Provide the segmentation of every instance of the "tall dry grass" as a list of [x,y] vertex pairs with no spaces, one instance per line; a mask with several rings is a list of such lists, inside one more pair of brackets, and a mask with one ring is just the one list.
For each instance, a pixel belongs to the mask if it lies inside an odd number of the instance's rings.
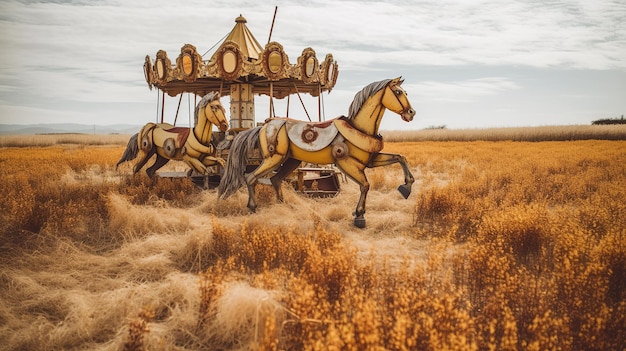
[[102,145],[115,145],[119,146],[126,145],[131,135],[119,134],[82,134],[70,133],[64,134],[41,134],[19,135],[0,135],[0,147],[41,147],[59,145],[91,146]]
[[395,142],[440,141],[526,141],[530,142],[551,141],[596,140],[626,140],[626,125],[567,125],[562,126],[519,127],[499,128],[467,129],[430,129],[407,131],[384,131],[382,134],[386,141]]
[[80,145],[84,146],[105,145],[126,145],[131,135],[119,134],[98,134],[60,133],[58,134],[44,134],[22,135],[0,135],[0,147],[42,147],[58,145]]
[[278,203],[268,187],[259,186],[259,211],[252,216],[245,208],[246,195],[243,191],[220,203],[213,191],[199,191],[188,179],[149,179],[144,175],[130,176],[130,166],[113,171],[124,146],[63,146],[0,149],[0,220],[5,224],[0,231],[0,339],[8,350],[87,349],[101,350],[308,349],[546,350],[621,350],[626,333],[626,248],[625,235],[626,143],[618,141],[579,141],[575,142],[426,142],[386,143],[385,151],[405,153],[417,179],[413,194],[405,201],[394,189],[403,181],[400,167],[367,170],[373,187],[368,198],[367,229],[353,228],[351,213],[358,197],[358,186],[343,182],[341,195],[330,199],[305,198],[285,186],[285,203]]

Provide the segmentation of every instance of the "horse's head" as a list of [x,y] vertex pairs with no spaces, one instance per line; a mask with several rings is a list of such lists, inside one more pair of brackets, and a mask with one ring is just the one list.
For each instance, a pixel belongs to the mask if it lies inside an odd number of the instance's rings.
[[403,120],[407,122],[411,122],[415,114],[415,110],[412,108],[405,91],[401,86],[403,82],[400,76],[390,81],[387,85],[382,98],[382,103],[384,107],[400,115]]
[[198,104],[197,111],[198,118],[202,112],[209,122],[215,125],[223,132],[227,131],[229,127],[226,115],[225,109],[220,101],[220,94],[212,92],[203,97]]

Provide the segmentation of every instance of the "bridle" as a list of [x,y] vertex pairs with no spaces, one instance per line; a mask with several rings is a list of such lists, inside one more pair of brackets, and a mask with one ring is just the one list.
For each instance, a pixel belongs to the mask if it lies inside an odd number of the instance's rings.
[[400,98],[402,94],[406,95],[406,92],[399,86],[402,82],[401,80],[399,85],[398,83],[392,85],[389,87],[392,92],[398,103],[401,107],[402,109],[400,113],[400,114],[404,120],[404,115],[410,115],[411,117],[415,115],[415,112],[410,105],[406,106],[405,106]]

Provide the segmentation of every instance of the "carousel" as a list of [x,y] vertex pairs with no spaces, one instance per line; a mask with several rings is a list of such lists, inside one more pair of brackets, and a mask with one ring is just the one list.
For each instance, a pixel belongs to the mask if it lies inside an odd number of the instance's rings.
[[[295,63],[291,63],[281,44],[270,40],[263,48],[249,30],[244,17],[238,16],[235,25],[208,60],[204,60],[193,45],[185,44],[173,63],[165,51],[159,49],[154,60],[146,55],[144,69],[147,85],[160,91],[161,122],[147,124],[131,138],[118,164],[140,157],[132,171],[139,172],[147,162],[155,157],[155,162],[145,170],[151,177],[171,159],[185,162],[191,168],[183,174],[204,188],[218,188],[218,199],[226,199],[245,185],[248,189],[248,207],[252,213],[257,210],[256,185],[260,183],[272,186],[279,202],[284,200],[281,189],[283,181],[290,181],[299,192],[315,196],[335,196],[340,190],[339,174],[344,174],[359,185],[360,195],[354,213],[354,226],[365,228],[366,197],[370,187],[365,170],[398,163],[402,168],[405,181],[397,189],[405,200],[410,195],[414,179],[404,155],[383,152],[383,138],[378,132],[385,111],[391,111],[406,122],[412,121],[415,113],[405,91],[401,86],[404,80],[399,77],[372,82],[356,93],[346,115],[322,122],[322,93],[331,91],[335,85],[338,73],[337,64],[330,53],[320,62],[313,48],[305,48]],[[288,108],[285,116],[275,116],[274,99],[288,99],[295,94],[302,103],[301,94],[307,94],[318,98],[318,117],[315,122],[307,113],[308,121],[290,118]],[[195,96],[194,122],[187,129],[163,121],[165,95],[179,98],[177,114],[184,93]],[[269,111],[260,122],[255,117],[255,94],[269,97]],[[230,95],[230,120],[220,99]]]
[[[154,60],[147,54],[143,67],[146,81],[150,89],[159,90],[157,123],[139,133],[139,146],[147,155],[157,154],[157,162],[147,170],[151,176],[170,159],[181,159],[190,164],[190,171],[185,173],[196,183],[206,188],[213,188],[220,182],[224,164],[221,160],[227,160],[232,139],[239,132],[253,127],[269,118],[276,117],[274,99],[286,99],[289,107],[291,96],[297,96],[302,104],[309,122],[322,121],[322,93],[331,91],[335,85],[338,74],[338,65],[330,52],[321,61],[312,47],[305,48],[295,62],[291,63],[282,45],[275,41],[268,39],[268,43],[263,47],[248,28],[246,19],[241,15],[235,19],[235,25],[207,61],[194,45],[184,44],[176,57],[170,57],[166,51],[159,49]],[[311,195],[326,196],[338,194],[340,184],[336,168],[308,164],[295,170],[291,180],[298,191]],[[185,93],[192,94],[196,108],[193,125],[186,133],[205,147],[190,148],[178,132],[184,129],[165,123],[165,96],[178,97],[178,106],[174,122],[178,119],[182,98]],[[197,131],[199,115],[209,115],[198,110],[200,105],[209,106],[197,100],[210,94],[221,97],[230,96],[228,130],[213,122],[221,131],[207,133],[206,126],[211,126],[211,122],[205,122],[203,131]],[[302,93],[318,98],[318,116],[311,118],[301,98]],[[269,98],[269,111],[262,114],[262,120],[256,120],[255,99],[259,95]],[[260,163],[260,155],[249,155],[251,167]],[[176,177],[182,174],[171,172],[159,172],[159,176]],[[156,146],[161,138],[161,144],[166,144],[165,140],[170,140],[169,145]],[[140,169],[147,160],[138,162]],[[288,108],[284,117],[290,117]],[[164,126],[165,131],[159,130],[159,126]],[[205,165],[199,167],[193,163]]]

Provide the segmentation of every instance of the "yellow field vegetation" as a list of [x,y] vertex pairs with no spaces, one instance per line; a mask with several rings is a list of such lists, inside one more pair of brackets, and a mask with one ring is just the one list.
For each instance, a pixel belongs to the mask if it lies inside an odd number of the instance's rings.
[[569,125],[567,126],[510,127],[474,129],[456,129],[434,128],[420,130],[384,131],[382,133],[386,141],[400,142],[413,141],[524,141],[536,142],[547,141],[598,140],[626,140],[626,125]]
[[209,350],[621,350],[626,330],[626,142],[589,140],[561,142],[386,142],[385,151],[405,154],[417,180],[407,201],[394,189],[403,182],[400,166],[367,170],[372,186],[368,198],[367,229],[353,227],[351,214],[358,198],[358,186],[345,182],[338,197],[319,199],[303,197],[284,184],[285,203],[278,203],[269,188],[260,184],[258,213],[250,214],[245,207],[247,195],[243,190],[226,200],[217,201],[215,190],[201,191],[187,179],[148,179],[144,174],[132,176],[129,164],[113,170],[123,145],[67,145],[0,148],[0,331],[1,349],[16,350]]
[[0,135],[0,147],[27,147],[36,146],[41,147],[59,145],[126,145],[130,135],[118,134],[91,134],[69,133],[60,133],[58,134],[43,134],[21,135]]

